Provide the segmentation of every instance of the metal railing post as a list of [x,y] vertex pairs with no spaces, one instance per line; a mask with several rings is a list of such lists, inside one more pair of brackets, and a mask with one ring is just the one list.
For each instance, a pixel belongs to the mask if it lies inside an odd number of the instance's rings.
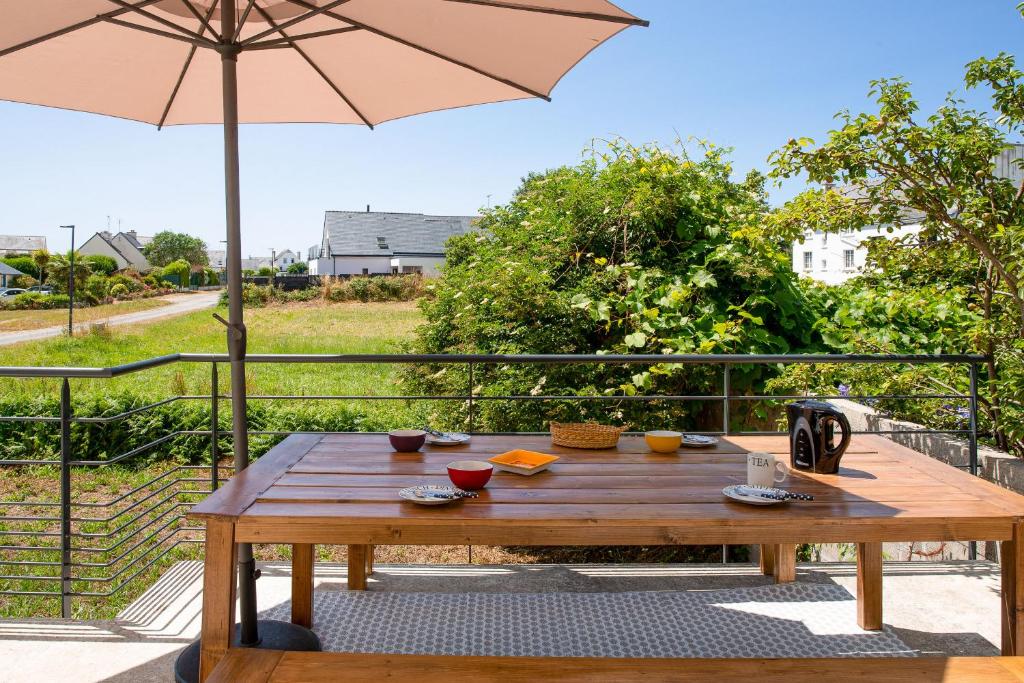
[[474,433],[474,363],[470,362],[468,366],[468,433]]
[[71,580],[72,545],[71,526],[71,472],[70,463],[72,459],[71,429],[72,411],[69,379],[65,377],[62,381],[60,399],[60,454],[61,458],[60,475],[61,541],[61,617],[66,619],[72,616],[71,594],[72,589]]
[[730,432],[730,407],[731,377],[730,375],[731,365],[723,363],[723,433],[727,436]]
[[[978,476],[979,472],[978,453],[978,432],[977,421],[978,399],[978,365],[972,361],[969,366],[969,433],[968,437],[969,445],[969,470],[972,476]],[[968,548],[970,560],[977,560],[977,541],[971,541]]]
[[219,436],[218,432],[219,412],[219,392],[218,371],[217,362],[211,363],[211,491],[216,491],[219,486],[219,447],[218,440]]

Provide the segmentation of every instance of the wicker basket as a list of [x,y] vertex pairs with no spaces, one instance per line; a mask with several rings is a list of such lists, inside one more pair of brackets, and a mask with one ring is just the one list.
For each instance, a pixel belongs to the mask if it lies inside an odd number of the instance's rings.
[[554,445],[576,448],[603,449],[615,447],[622,432],[626,430],[625,426],[620,427],[591,423],[560,423],[552,421],[549,426]]

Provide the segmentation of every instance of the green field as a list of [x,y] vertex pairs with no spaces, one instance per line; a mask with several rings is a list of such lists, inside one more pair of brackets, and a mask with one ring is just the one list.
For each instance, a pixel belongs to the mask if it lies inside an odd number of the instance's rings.
[[[398,352],[421,318],[415,303],[343,303],[328,305],[293,305],[247,310],[248,346],[249,353],[346,354]],[[147,324],[110,328],[104,333],[0,347],[1,365],[107,367],[179,352],[225,353],[225,328],[211,316],[214,311],[202,311]],[[393,393],[396,368],[382,365],[329,365],[319,364],[285,365],[251,364],[247,372],[248,393],[281,395],[376,394]],[[198,395],[210,393],[210,364],[177,363],[114,379],[72,381],[73,400],[96,394],[108,395],[128,393],[155,400],[182,394]],[[0,396],[57,397],[58,380],[5,379],[0,387]],[[228,367],[220,365],[221,392],[228,393]],[[379,411],[382,407],[366,402],[367,409]]]

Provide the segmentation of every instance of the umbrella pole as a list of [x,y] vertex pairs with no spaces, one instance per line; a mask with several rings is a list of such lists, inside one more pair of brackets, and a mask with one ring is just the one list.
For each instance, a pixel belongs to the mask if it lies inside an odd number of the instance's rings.
[[[242,307],[242,240],[241,199],[238,172],[238,55],[242,49],[231,39],[235,34],[235,2],[230,0],[221,4],[221,31],[225,39],[219,46],[224,100],[224,189],[227,214],[227,241],[228,319],[227,323],[228,358],[231,363],[231,412],[235,457],[235,475],[249,466],[249,424],[246,416],[245,383],[245,325]],[[239,647],[253,647],[279,650],[320,651],[320,639],[311,631],[296,624],[268,619],[257,621],[256,604],[256,562],[252,557],[252,543],[238,543],[238,591],[239,623],[235,631]],[[202,648],[197,639],[180,653],[174,664],[174,678],[179,683],[197,683],[199,679],[199,660]]]
[[[241,248],[237,91],[237,58],[239,51],[235,45],[225,45],[221,52],[223,97],[227,252],[226,258],[229,301],[227,343],[230,362],[234,463],[236,475],[248,466],[249,461],[245,366],[246,342],[242,295]],[[257,646],[260,640],[258,631],[255,581],[257,576],[251,543],[243,543],[238,545],[238,585],[240,628],[240,644],[243,648]],[[234,31],[233,3],[225,2],[222,11],[223,34],[230,36]]]

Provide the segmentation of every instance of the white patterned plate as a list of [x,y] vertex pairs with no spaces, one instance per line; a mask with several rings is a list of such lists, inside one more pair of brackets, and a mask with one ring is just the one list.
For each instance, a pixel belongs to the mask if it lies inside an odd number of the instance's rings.
[[422,505],[441,505],[453,502],[460,498],[448,498],[428,495],[432,492],[445,493],[452,493],[456,491],[454,487],[446,485],[437,485],[431,484],[425,485],[413,486],[401,489],[398,493],[401,498]]
[[745,485],[731,485],[724,488],[722,492],[726,496],[734,500],[748,504],[760,506],[768,506],[786,502],[785,500],[776,500],[765,498],[760,496],[744,495],[738,490],[745,487]]
[[428,433],[426,441],[429,444],[441,446],[451,446],[464,444],[469,442],[471,438],[469,434],[461,433],[444,433],[440,436],[436,436],[432,434]]
[[719,441],[717,438],[709,436],[694,434],[683,434],[681,441],[681,445],[685,447],[694,448],[703,448],[717,445]]

